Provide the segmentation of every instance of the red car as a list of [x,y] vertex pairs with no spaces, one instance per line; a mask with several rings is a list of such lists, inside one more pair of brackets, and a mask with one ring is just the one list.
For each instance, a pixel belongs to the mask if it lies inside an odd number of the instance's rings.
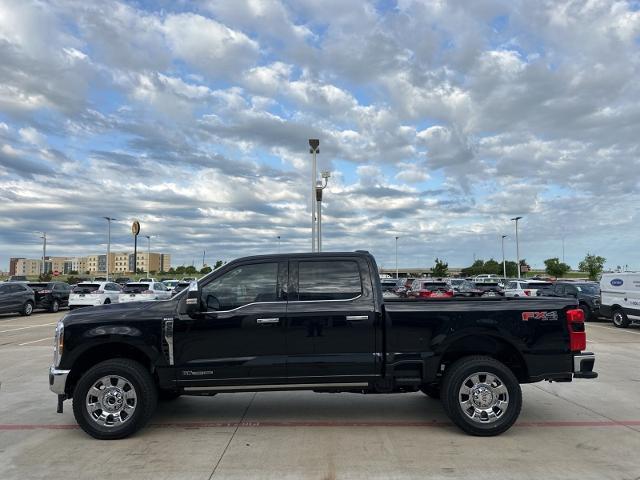
[[408,293],[408,296],[414,298],[449,298],[454,296],[453,288],[445,282],[441,281],[416,279],[413,283],[411,289]]

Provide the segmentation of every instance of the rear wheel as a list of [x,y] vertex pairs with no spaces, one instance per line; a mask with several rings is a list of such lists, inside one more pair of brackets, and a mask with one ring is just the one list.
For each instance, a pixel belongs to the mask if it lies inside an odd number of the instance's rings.
[[54,299],[49,309],[50,312],[54,313],[58,312],[60,307],[59,302],[58,300]]
[[110,304],[111,302],[111,301],[108,297],[106,300],[105,298],[104,305]]
[[613,312],[613,316],[612,317],[614,325],[619,328],[626,328],[630,325],[630,321],[627,316],[623,310],[618,309]]
[[512,371],[502,363],[490,357],[480,356],[471,356],[460,359],[447,368],[443,382],[441,396],[444,409],[453,422],[466,433],[477,436],[493,436],[501,434],[510,428],[516,421],[520,413],[522,402],[522,395],[519,383]]
[[27,301],[24,305],[20,313],[23,316],[30,316],[33,312],[33,304],[31,301]]
[[592,316],[591,311],[586,305],[582,305],[579,307],[583,312],[585,321],[589,321],[592,320]]
[[96,439],[117,439],[126,437],[134,433],[145,425],[154,413],[157,403],[157,389],[148,371],[138,362],[127,359],[115,359],[102,362],[89,369],[80,379],[74,390],[73,397],[73,409],[76,420],[82,429]]

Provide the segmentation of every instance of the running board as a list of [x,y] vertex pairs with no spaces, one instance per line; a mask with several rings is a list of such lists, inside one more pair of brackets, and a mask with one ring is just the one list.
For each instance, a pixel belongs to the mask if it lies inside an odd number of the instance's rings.
[[350,388],[357,387],[361,388],[370,386],[367,382],[356,382],[352,383],[317,383],[295,384],[254,385],[221,386],[199,387],[183,387],[184,392],[225,391],[246,391],[269,390],[309,389],[324,388]]

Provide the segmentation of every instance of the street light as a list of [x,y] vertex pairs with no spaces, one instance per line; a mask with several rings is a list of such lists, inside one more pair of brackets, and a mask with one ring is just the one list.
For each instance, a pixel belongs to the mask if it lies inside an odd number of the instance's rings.
[[502,245],[502,249],[503,269],[503,276],[506,282],[507,275],[506,277],[506,266],[504,248],[504,239],[508,237],[507,235],[502,235],[501,238]]
[[398,272],[398,242],[399,236],[395,236],[395,261],[396,279],[400,278],[399,277]]
[[39,238],[43,239],[43,252],[42,257],[41,274],[44,275],[45,271],[45,265],[46,249],[46,245],[47,241],[46,232],[37,232],[35,233],[40,233],[42,234]]
[[110,259],[110,229],[111,221],[115,221],[116,219],[112,217],[104,216],[106,217],[102,217],[108,221],[108,243],[107,248],[106,269],[106,280],[109,281]]
[[281,236],[279,235],[277,236],[278,244],[278,254],[282,253],[281,252]]
[[330,171],[324,171],[320,174],[324,180],[324,186],[321,181],[317,181],[316,186],[317,217],[317,251],[320,252],[322,251],[322,201],[323,190],[327,187],[330,176]]
[[[150,240],[152,236],[150,235],[145,235],[148,241],[148,248],[147,267],[147,275],[149,278],[151,277],[150,272]],[[192,260],[192,266],[194,262]]]
[[518,279],[522,278],[521,277],[521,270],[519,252],[519,247],[518,226],[518,221],[523,218],[522,216],[518,216],[513,218],[512,217],[511,221],[515,221],[516,242],[517,258],[517,271]]
[[316,212],[316,203],[314,199],[316,194],[316,156],[319,152],[319,139],[310,139],[308,140],[310,147],[310,153],[313,155],[312,160],[311,190],[311,213],[312,235],[312,252],[316,252],[316,234],[315,230]]

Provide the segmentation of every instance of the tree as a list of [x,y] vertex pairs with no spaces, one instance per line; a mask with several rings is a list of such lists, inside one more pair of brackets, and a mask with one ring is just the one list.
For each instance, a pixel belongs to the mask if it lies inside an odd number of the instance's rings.
[[45,273],[41,273],[38,278],[39,281],[42,282],[47,282],[51,281],[52,277],[52,274],[49,272]]
[[513,261],[506,261],[505,264],[507,277],[513,277],[517,276],[517,263]]
[[197,272],[196,268],[192,265],[185,267],[185,273],[191,275],[193,275],[197,273]]
[[170,274],[174,274],[176,273],[174,268],[172,267],[170,267],[168,273]]
[[444,277],[448,276],[448,263],[446,263],[442,260],[436,258],[434,267],[432,269],[432,273],[434,277]]
[[199,273],[202,274],[207,274],[211,272],[212,270],[213,269],[209,266],[204,266],[200,271]]
[[221,260],[217,260],[214,266],[214,269],[216,269],[222,266],[225,262],[224,262]]
[[570,270],[570,266],[566,263],[560,262],[558,257],[555,257],[544,260],[545,268],[546,273],[552,276],[558,277],[562,277]]
[[602,271],[606,260],[604,257],[594,255],[587,253],[583,261],[580,262],[579,267],[579,271],[588,273],[590,280],[596,280],[598,276]]
[[185,267],[184,265],[180,265],[182,266],[178,266],[175,270],[175,273],[178,275],[183,275],[185,272]]
[[67,273],[70,275],[78,275],[79,272],[75,270],[72,270]]

